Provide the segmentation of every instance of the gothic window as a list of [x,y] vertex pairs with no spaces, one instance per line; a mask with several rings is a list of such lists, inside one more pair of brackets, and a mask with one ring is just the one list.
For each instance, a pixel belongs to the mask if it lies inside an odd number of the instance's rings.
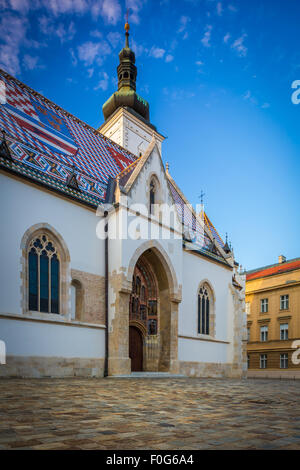
[[29,303],[28,310],[59,314],[60,290],[60,259],[55,244],[50,240],[48,236],[44,234],[40,234],[31,240],[28,250],[28,285],[29,293],[28,297]]
[[204,285],[200,287],[198,295],[198,334],[208,335],[211,334],[210,329],[210,311],[212,307],[212,299],[208,287]]
[[150,185],[150,189],[149,204],[150,214],[152,214],[154,213],[155,195],[155,184],[154,180],[151,180]]

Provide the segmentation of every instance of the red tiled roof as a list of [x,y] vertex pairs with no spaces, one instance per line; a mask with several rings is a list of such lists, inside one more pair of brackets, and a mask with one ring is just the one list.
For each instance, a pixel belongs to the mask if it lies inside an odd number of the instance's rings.
[[247,274],[246,276],[246,280],[248,281],[259,278],[264,277],[266,277],[283,273],[291,271],[298,269],[300,269],[300,260],[299,260],[292,262],[288,262],[271,267],[259,270],[255,272]]

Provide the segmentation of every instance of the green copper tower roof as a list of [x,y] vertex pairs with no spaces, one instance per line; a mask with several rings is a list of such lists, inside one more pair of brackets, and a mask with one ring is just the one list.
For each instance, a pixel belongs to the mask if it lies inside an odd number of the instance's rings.
[[125,47],[119,52],[119,59],[120,63],[117,68],[118,80],[118,91],[113,94],[104,104],[102,108],[105,121],[120,107],[125,107],[133,110],[145,120],[149,121],[149,103],[136,93],[136,87],[137,69],[135,65],[135,55],[129,46],[129,24],[125,23]]

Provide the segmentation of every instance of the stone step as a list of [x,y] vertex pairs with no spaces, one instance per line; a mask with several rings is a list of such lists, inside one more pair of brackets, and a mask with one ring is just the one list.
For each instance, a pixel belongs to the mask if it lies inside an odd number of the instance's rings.
[[117,375],[111,376],[108,378],[184,378],[187,376],[180,374],[174,374],[167,372],[132,372],[131,374],[125,375]]

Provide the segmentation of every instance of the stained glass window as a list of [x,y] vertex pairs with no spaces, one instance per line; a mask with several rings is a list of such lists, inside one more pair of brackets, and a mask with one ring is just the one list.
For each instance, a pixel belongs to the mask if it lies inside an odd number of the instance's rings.
[[29,290],[29,300],[28,304],[29,310],[38,311],[48,313],[59,313],[59,308],[60,272],[60,266],[59,255],[54,244],[45,233],[41,236],[37,236],[30,242],[28,253],[28,268]]
[[38,256],[35,249],[33,248],[32,248],[29,253],[28,266],[29,264],[28,270],[29,268],[29,310],[38,310]]

